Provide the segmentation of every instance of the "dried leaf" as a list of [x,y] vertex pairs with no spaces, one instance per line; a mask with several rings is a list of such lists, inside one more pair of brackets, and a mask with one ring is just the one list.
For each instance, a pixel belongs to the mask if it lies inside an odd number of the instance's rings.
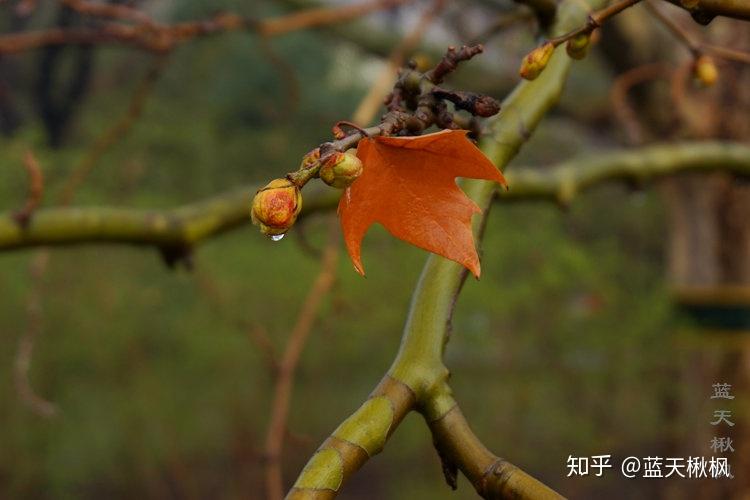
[[479,207],[458,188],[455,179],[459,177],[493,180],[506,186],[504,177],[474,144],[466,136],[467,131],[446,131],[414,137],[384,137],[366,138],[360,141],[357,154],[364,164],[363,174],[343,193],[338,210],[347,249],[357,271],[364,276],[364,270],[361,260],[361,241],[372,223],[380,223],[394,236],[414,245],[462,264],[476,276],[480,276],[480,266],[471,231],[471,216],[480,211]]

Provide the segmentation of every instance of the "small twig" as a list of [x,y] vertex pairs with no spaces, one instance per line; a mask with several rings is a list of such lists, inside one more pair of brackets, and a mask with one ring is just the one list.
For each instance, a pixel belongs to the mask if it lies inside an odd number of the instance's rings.
[[646,140],[645,132],[637,114],[628,101],[628,93],[635,86],[662,77],[669,77],[672,73],[672,69],[664,63],[653,63],[639,66],[619,75],[614,80],[610,92],[610,100],[613,106],[614,116],[624,127],[628,141],[632,144],[641,144]]
[[275,100],[280,103],[280,107],[274,109],[276,117],[281,118],[292,116],[300,100],[300,85],[295,66],[289,62],[275,50],[269,39],[264,37],[260,37],[257,42],[261,52],[265,56],[272,68],[276,70],[280,84],[285,89],[286,98]]
[[59,201],[61,205],[68,205],[73,199],[78,188],[96,165],[99,160],[108,150],[125,136],[142,113],[146,101],[166,64],[166,57],[159,57],[154,63],[136,89],[130,101],[126,114],[102,134],[96,141],[93,146],[86,154],[81,162],[70,174],[62,190]]
[[658,7],[648,0],[645,5],[651,14],[676,38],[684,45],[685,45],[694,57],[696,57],[701,53],[700,45],[688,31],[669,16],[668,16]]
[[238,318],[228,306],[230,302],[225,291],[214,275],[206,271],[205,267],[197,267],[192,274],[197,290],[201,292],[202,296],[212,309],[214,314],[225,319],[239,330],[246,333],[259,350],[267,365],[271,376],[275,377],[277,371],[278,361],[274,346],[267,331],[263,326],[256,324],[249,324],[244,320]]
[[726,47],[718,46],[706,43],[702,43],[701,46],[704,52],[708,53],[725,60],[738,62],[746,64],[750,64],[750,53],[748,52]]
[[334,283],[338,258],[338,224],[331,220],[327,245],[322,258],[321,269],[306,297],[279,364],[277,372],[278,376],[275,385],[270,421],[266,438],[265,457],[266,491],[268,500],[279,500],[283,498],[284,490],[281,463],[284,438],[286,434],[291,395],[296,369],[320,307],[326,295]]
[[743,51],[714,45],[707,43],[691,33],[672,18],[666,14],[661,9],[651,2],[646,2],[646,6],[658,21],[679,41],[689,50],[695,60],[703,54],[710,54],[725,60],[743,63],[750,64],[750,53]]
[[112,6],[77,0],[65,0],[91,15],[119,19],[137,20],[137,24],[126,24],[118,22],[107,22],[95,27],[57,28],[20,33],[0,34],[0,54],[10,54],[52,45],[85,44],[119,44],[159,53],[169,52],[179,45],[197,38],[233,31],[249,31],[265,36],[276,36],[297,30],[334,24],[360,17],[372,12],[405,4],[414,0],[375,0],[354,6],[312,9],[272,19],[257,20],[230,13],[222,12],[208,19],[184,22],[168,25],[151,20],[146,14],[131,8],[116,9]]
[[23,163],[28,175],[28,188],[27,195],[24,207],[13,215],[15,219],[22,228],[27,227],[35,210],[40,204],[42,200],[44,191],[44,178],[42,170],[36,158],[31,150],[27,150]]
[[20,337],[14,363],[13,379],[17,394],[23,403],[27,405],[34,413],[46,418],[55,416],[59,410],[56,405],[40,396],[34,391],[30,381],[29,374],[35,342],[42,329],[41,320],[42,316],[41,303],[43,277],[49,261],[49,251],[42,250],[34,255],[29,265],[31,287],[27,297],[26,308],[27,328]]
[[249,336],[264,355],[266,363],[269,368],[269,372],[272,376],[276,376],[279,370],[279,360],[278,362],[276,351],[269,335],[266,329],[258,324],[247,329]]
[[454,47],[449,47],[446,54],[434,69],[425,74],[426,79],[437,85],[441,84],[446,76],[457,68],[458,64],[464,61],[467,61],[484,51],[483,45],[479,44],[471,46],[463,46],[458,50]]
[[351,121],[345,120],[340,120],[334,124],[332,129],[334,136],[338,139],[344,139],[347,135],[343,130],[341,126],[351,128],[355,130],[364,137],[369,137],[368,132],[357,124]]
[[154,21],[144,12],[130,6],[114,3],[110,3],[94,2],[86,0],[61,0],[61,3],[71,9],[83,15],[96,17],[113,19],[123,21],[129,21],[138,23],[152,27],[156,27]]
[[33,13],[37,6],[37,0],[21,0],[15,7],[14,11],[17,16],[22,17],[28,17]]
[[720,0],[666,0],[671,3],[688,11],[696,22],[700,24],[707,25],[717,16],[723,16],[750,21],[750,3],[745,0],[724,1]]
[[257,25],[256,31],[263,36],[275,36],[294,31],[344,22],[353,19],[378,11],[399,6],[414,1],[412,0],[371,0],[360,4],[332,7],[325,7],[292,13],[279,18],[260,21]]
[[375,114],[377,109],[382,105],[383,97],[393,85],[399,69],[404,64],[406,59],[422,38],[426,30],[445,7],[445,0],[435,0],[423,13],[417,24],[408,36],[402,39],[389,56],[385,67],[360,103],[353,115],[353,122],[365,125]]
[[[454,128],[452,118],[441,105],[441,100],[431,93],[445,77],[456,69],[459,63],[470,59],[484,50],[480,44],[475,46],[450,47],[439,63],[431,70],[424,73],[417,71],[414,65],[410,65],[401,72],[386,103],[388,111],[382,118],[380,124],[343,137],[334,129],[337,140],[320,145],[318,149],[320,155],[317,160],[306,162],[296,171],[288,173],[286,177],[301,188],[311,179],[317,176],[320,167],[332,154],[354,147],[362,138],[383,135],[405,134],[418,135],[424,130],[435,124],[448,128]],[[492,99],[470,93],[450,93],[451,97],[465,105],[464,109],[482,116],[490,116],[490,109],[499,109],[499,105]],[[446,99],[448,91],[440,89]]]
[[640,2],[642,0],[620,0],[589,15],[586,22],[582,26],[563,35],[547,40],[556,47],[580,35],[590,35],[596,29],[600,27],[607,20],[622,12],[624,10]]
[[[16,360],[15,380],[19,396],[36,412],[44,416],[53,416],[57,411],[55,405],[35,395],[28,380],[28,372],[33,352],[34,343],[41,330],[41,298],[42,294],[41,283],[50,259],[49,251],[43,249],[30,264],[30,271],[32,278],[32,290],[29,295],[27,310],[27,331],[21,338]],[[152,68],[132,98],[127,115],[101,136],[79,167],[71,173],[59,199],[59,205],[66,206],[71,203],[79,186],[88,175],[102,154],[126,133],[141,113],[143,105],[162,68],[161,58]],[[29,151],[25,163],[31,179],[29,195],[26,206],[16,217],[19,223],[28,225],[34,209],[38,206],[43,191],[43,179],[40,168]],[[181,261],[185,261],[185,256],[181,255]]]

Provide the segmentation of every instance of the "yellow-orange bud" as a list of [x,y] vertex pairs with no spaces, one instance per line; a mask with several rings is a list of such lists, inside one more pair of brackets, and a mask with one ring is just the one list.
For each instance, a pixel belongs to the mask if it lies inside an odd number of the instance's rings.
[[337,152],[328,158],[326,160],[321,167],[319,173],[320,178],[327,184],[333,187],[342,189],[351,185],[361,174],[363,169],[363,165],[361,161],[356,155],[356,151],[352,149],[345,153]]
[[714,85],[718,79],[719,74],[716,66],[712,58],[706,55],[702,55],[696,59],[693,68],[693,74],[700,84],[706,87]]
[[251,210],[251,217],[254,224],[259,225],[262,233],[271,236],[284,234],[294,223],[302,207],[302,198],[300,190],[296,185],[287,179],[275,179],[257,192],[253,200]]
[[584,58],[586,56],[591,39],[589,33],[582,33],[577,35],[568,41],[566,45],[566,52],[571,58],[579,60]]
[[528,80],[535,80],[547,65],[555,49],[554,45],[550,42],[546,42],[535,49],[524,57],[519,72],[521,77]]

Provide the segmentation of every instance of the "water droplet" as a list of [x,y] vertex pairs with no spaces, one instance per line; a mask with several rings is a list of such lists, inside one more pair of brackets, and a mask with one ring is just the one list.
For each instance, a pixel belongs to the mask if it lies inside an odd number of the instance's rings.
[[285,234],[279,234],[275,235],[271,235],[270,237],[272,241],[276,242],[281,240],[284,238]]

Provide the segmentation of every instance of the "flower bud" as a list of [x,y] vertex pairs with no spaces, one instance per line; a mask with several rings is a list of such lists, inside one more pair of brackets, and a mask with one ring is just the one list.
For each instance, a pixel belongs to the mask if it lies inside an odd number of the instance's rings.
[[582,59],[586,56],[591,39],[589,33],[581,33],[570,39],[566,45],[566,53],[572,58],[578,60]]
[[262,233],[270,236],[284,234],[294,223],[302,207],[302,198],[300,190],[296,185],[287,179],[275,179],[257,192],[253,200],[251,210],[251,217],[254,224],[259,225]]
[[535,49],[524,57],[519,73],[522,78],[529,80],[535,80],[547,65],[555,49],[554,45],[550,42],[546,42]]
[[712,58],[706,55],[701,55],[695,60],[693,68],[693,75],[702,86],[707,87],[713,86],[719,77],[718,70]]
[[361,161],[356,155],[356,151],[352,149],[345,153],[337,152],[327,158],[320,168],[319,175],[322,180],[330,186],[342,189],[350,186],[361,174],[363,169],[363,165]]

